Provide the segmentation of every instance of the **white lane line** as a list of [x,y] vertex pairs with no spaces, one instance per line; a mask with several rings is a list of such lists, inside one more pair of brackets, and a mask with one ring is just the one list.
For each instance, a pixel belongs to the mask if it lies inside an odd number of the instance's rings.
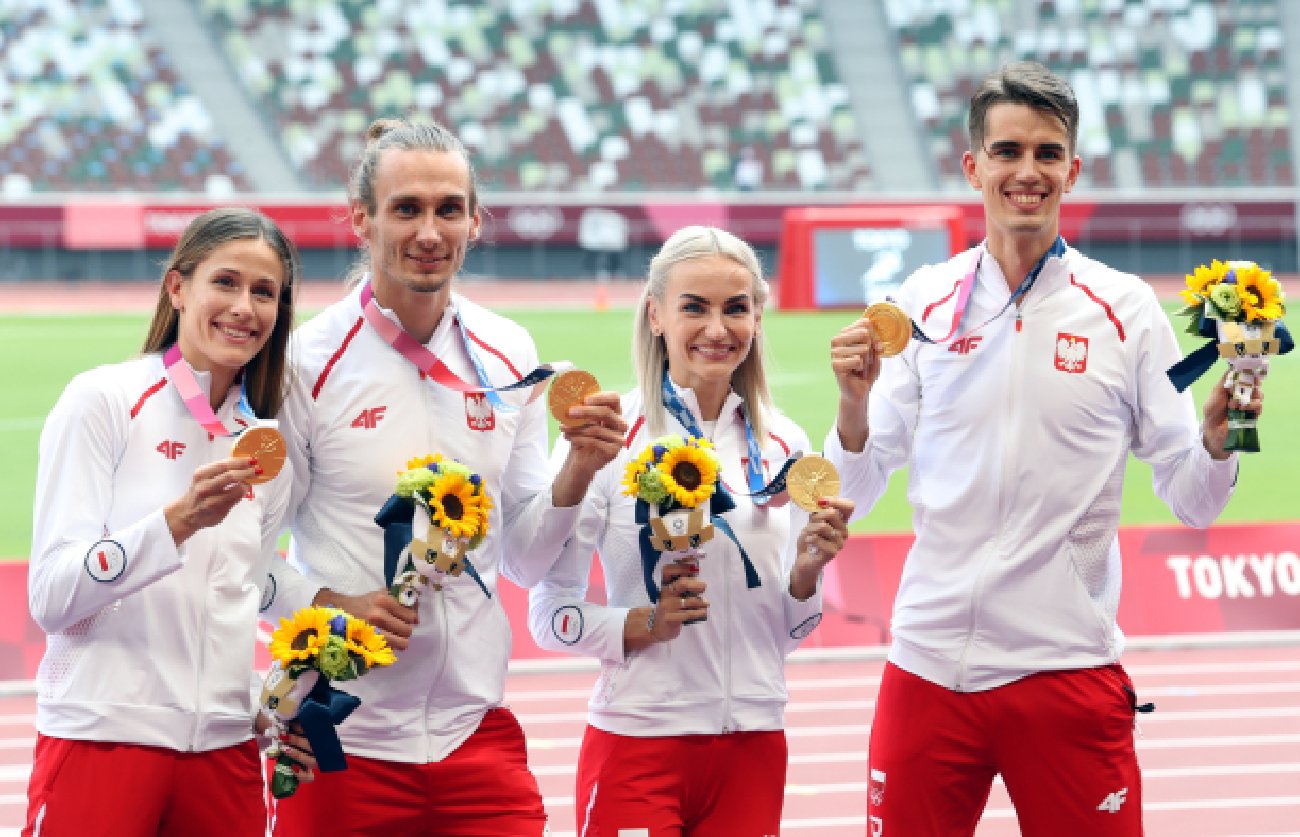
[[[849,711],[867,713],[874,709],[875,701],[869,700],[843,700],[841,701],[799,701],[788,704],[786,708],[786,716],[819,713]],[[527,728],[533,725],[541,725],[565,723],[586,723],[588,717],[586,711],[576,712],[532,713],[516,713],[518,720]],[[789,729],[797,724],[788,724]]]
[[[1167,802],[1150,802],[1143,799],[1143,809],[1145,813],[1205,810],[1262,808],[1300,806],[1300,796],[1275,796],[1273,797],[1253,797],[1210,799],[1195,799]],[[984,814],[983,819],[997,818],[1002,819],[1015,817],[1014,808],[988,808]]]
[[1184,684],[1154,687],[1138,687],[1138,694],[1143,699],[1157,697],[1197,697],[1239,695],[1300,693],[1300,681],[1287,682],[1240,683],[1224,684]]
[[30,776],[31,770],[31,764],[26,763],[24,764],[14,764],[0,765],[0,781],[7,782],[26,782]]
[[1156,663],[1137,663],[1131,666],[1125,664],[1125,670],[1132,676],[1162,676],[1178,674],[1231,673],[1260,672],[1286,672],[1295,673],[1297,669],[1297,662],[1275,659],[1248,661],[1209,661],[1205,662],[1160,664]]
[[[1274,763],[1270,764],[1247,764],[1209,765],[1169,768],[1148,768],[1142,770],[1143,781],[1172,780],[1209,777],[1214,778],[1240,776],[1300,774],[1300,763]],[[787,785],[786,794],[807,795],[866,792],[867,782],[844,782],[824,784],[792,783]],[[828,754],[808,754],[790,759],[790,766],[808,766],[847,763],[858,763],[866,766],[867,752]],[[576,765],[567,764],[532,766],[532,772],[539,777],[574,777]],[[1000,776],[994,780],[998,784],[1003,783]]]
[[1137,748],[1141,750],[1185,749],[1194,748],[1264,746],[1287,744],[1300,744],[1300,734],[1262,734],[1260,735],[1213,736],[1173,738],[1164,739],[1156,738],[1138,738],[1136,742]]
[[1279,718],[1300,717],[1300,706],[1239,707],[1228,709],[1163,711],[1158,706],[1154,712],[1140,717],[1138,723],[1142,727],[1155,722],[1169,722],[1215,720],[1247,720],[1253,718]]

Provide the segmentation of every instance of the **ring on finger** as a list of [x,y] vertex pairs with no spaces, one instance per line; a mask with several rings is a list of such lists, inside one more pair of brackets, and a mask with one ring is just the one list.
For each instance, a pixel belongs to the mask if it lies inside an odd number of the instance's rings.
[[687,608],[687,600],[684,596],[680,598],[680,608],[684,610]]

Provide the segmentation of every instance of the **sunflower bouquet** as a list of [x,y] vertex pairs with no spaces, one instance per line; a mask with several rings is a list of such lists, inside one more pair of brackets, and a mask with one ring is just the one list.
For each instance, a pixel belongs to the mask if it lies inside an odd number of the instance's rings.
[[703,555],[700,547],[714,537],[715,529],[721,529],[740,549],[749,586],[758,586],[758,579],[745,551],[721,515],[735,507],[734,501],[720,481],[720,461],[711,441],[701,437],[671,434],[656,439],[626,465],[622,486],[624,495],[636,498],[636,520],[641,526],[640,545],[646,589],[652,602],[658,601],[658,589],[654,582],[654,570],[660,557],[667,557],[680,563],[693,565],[693,573],[698,571],[697,559]]
[[467,574],[490,596],[467,554],[481,545],[489,530],[489,514],[493,504],[482,477],[460,462],[435,453],[408,461],[406,470],[399,473],[394,493],[375,519],[385,530],[385,570],[390,591],[403,605],[414,606],[424,586],[440,590],[446,578]]
[[[335,729],[361,702],[354,696],[333,688],[330,682],[354,680],[374,668],[392,664],[396,658],[383,636],[369,623],[335,608],[309,607],[296,611],[291,618],[283,618],[268,644],[273,661],[264,683],[260,703],[276,731],[282,734],[290,722],[297,722],[310,743],[319,768],[325,773],[345,769],[346,761]],[[292,796],[299,784],[293,761],[276,743],[268,754],[276,761],[270,788],[277,799]]]
[[1201,265],[1185,277],[1187,286],[1180,294],[1188,305],[1176,314],[1189,317],[1187,333],[1209,338],[1209,342],[1169,370],[1169,376],[1180,392],[1207,371],[1218,357],[1226,358],[1231,368],[1224,385],[1232,394],[1229,401],[1229,433],[1225,449],[1254,452],[1260,450],[1255,416],[1246,411],[1257,385],[1267,373],[1268,355],[1288,353],[1294,343],[1281,320],[1285,313],[1285,294],[1280,284],[1270,272],[1249,261],[1214,261],[1208,266]]

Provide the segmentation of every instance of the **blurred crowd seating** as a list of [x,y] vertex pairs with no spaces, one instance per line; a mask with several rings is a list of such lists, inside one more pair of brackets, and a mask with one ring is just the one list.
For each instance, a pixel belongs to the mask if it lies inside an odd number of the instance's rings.
[[232,160],[214,126],[211,112],[179,81],[165,53],[159,49],[135,0],[2,0],[0,8],[0,197],[20,197],[33,191],[176,190],[221,195],[250,188],[237,161]]
[[1080,151],[1084,160],[1082,183],[1107,188],[1138,189],[1204,186],[1246,188],[1294,185],[1279,0],[1004,0],[886,0],[886,12],[896,37],[914,108],[929,138],[932,155],[947,186],[962,184],[959,158],[968,145],[965,121],[966,105],[980,78],[1007,60],[1033,57],[1067,78],[1077,92],[1081,108]]
[[[420,112],[449,125],[470,147],[483,180],[494,190],[602,191],[748,188],[817,190],[865,188],[870,178],[846,90],[837,77],[815,0],[583,0],[483,0],[472,2],[385,0],[195,0],[219,36],[235,72],[275,126],[292,162],[315,187],[338,188],[358,155],[366,126],[374,116]],[[756,159],[762,176],[756,185],[736,183],[736,165],[743,153]]]
[[[485,184],[493,190],[594,192],[717,189],[871,191],[872,180],[845,85],[838,78],[816,0],[253,0],[178,0],[196,9],[299,175],[312,188],[336,190],[344,184],[372,117],[415,112],[431,115],[454,129],[469,144]],[[1295,185],[1279,0],[883,0],[914,109],[943,188],[965,190],[958,161],[966,147],[965,108],[978,79],[1009,58],[1034,57],[1069,78],[1080,98],[1083,185],[1129,190],[1212,186],[1244,189]],[[0,0],[0,197],[48,191],[189,191],[218,196],[253,188],[213,117],[220,105],[202,102],[184,86],[136,0]]]

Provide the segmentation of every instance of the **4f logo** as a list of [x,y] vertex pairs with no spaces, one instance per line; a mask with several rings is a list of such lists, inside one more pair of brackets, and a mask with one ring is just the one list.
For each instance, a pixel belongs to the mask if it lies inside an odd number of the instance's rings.
[[495,426],[495,416],[491,404],[484,393],[465,393],[466,417],[467,425],[470,429],[478,431],[492,431]]
[[351,422],[351,427],[367,429],[375,429],[386,413],[386,406],[379,406],[362,410],[358,416]]
[[948,350],[952,352],[964,355],[974,351],[982,340],[982,336],[978,335],[973,335],[968,337],[960,338],[951,343]]
[[1088,339],[1064,333],[1058,333],[1056,345],[1055,362],[1055,368],[1060,371],[1077,374],[1086,372],[1088,353]]
[[186,444],[179,442],[165,440],[154,448],[169,460],[175,460],[186,450]]
[[1099,805],[1097,810],[1114,814],[1119,812],[1127,797],[1127,788],[1123,788],[1107,795]]

